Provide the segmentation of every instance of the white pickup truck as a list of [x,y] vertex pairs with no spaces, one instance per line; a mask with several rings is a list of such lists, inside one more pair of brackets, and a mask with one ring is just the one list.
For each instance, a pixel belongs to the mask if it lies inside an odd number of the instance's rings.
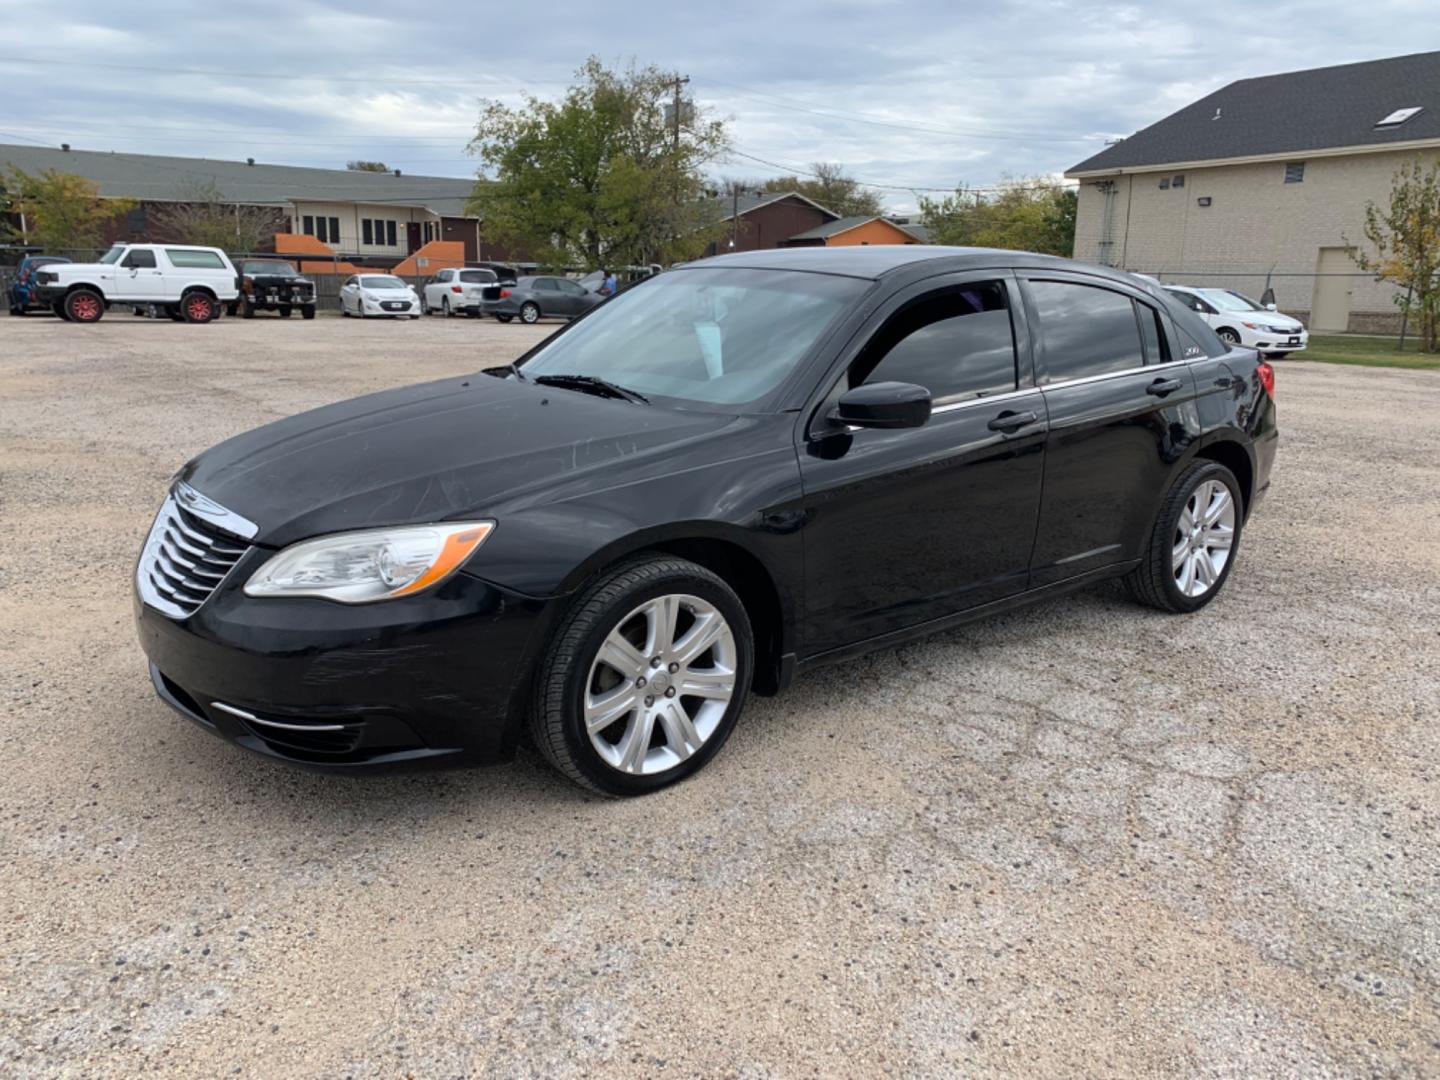
[[204,323],[216,317],[222,304],[236,300],[240,293],[238,274],[226,254],[218,248],[163,244],[115,244],[97,263],[55,263],[38,270],[34,277],[36,300],[48,303],[56,314],[72,322],[97,322],[112,304],[159,306],[177,321]]

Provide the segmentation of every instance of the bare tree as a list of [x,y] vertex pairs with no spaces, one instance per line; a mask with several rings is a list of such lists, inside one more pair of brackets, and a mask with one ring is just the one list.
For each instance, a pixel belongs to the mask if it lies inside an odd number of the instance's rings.
[[225,201],[219,189],[211,182],[183,191],[175,201],[156,213],[157,232],[165,239],[175,242],[217,247],[236,252],[251,252],[271,243],[275,234],[285,228],[285,214],[282,208],[258,206]]
[[378,161],[356,160],[347,161],[346,168],[350,171],[356,171],[382,173],[389,172],[389,168],[384,162]]

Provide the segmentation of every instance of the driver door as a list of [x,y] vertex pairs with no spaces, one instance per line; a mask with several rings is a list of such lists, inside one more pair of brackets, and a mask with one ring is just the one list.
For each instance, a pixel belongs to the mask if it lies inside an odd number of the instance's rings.
[[131,248],[124,255],[117,270],[116,285],[116,295],[126,299],[137,299],[149,301],[159,301],[165,297],[164,271],[157,265],[156,252],[152,249]]
[[[999,600],[1025,590],[1039,512],[1046,422],[1044,397],[1034,385],[1023,309],[1013,276],[992,270],[981,274],[949,275],[914,286],[888,301],[855,340],[839,380],[815,412],[800,450],[807,524],[805,528],[806,602],[803,636],[805,654],[814,655]],[[890,430],[843,427],[826,418],[838,397],[851,386],[884,381],[915,383],[931,390],[933,415],[922,427]]]

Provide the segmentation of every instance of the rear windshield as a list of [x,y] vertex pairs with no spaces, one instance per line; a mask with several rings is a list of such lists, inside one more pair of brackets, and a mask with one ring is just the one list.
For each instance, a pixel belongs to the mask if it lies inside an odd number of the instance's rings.
[[462,270],[459,274],[459,281],[466,283],[492,283],[498,280],[497,276],[493,271],[480,269],[478,270]]

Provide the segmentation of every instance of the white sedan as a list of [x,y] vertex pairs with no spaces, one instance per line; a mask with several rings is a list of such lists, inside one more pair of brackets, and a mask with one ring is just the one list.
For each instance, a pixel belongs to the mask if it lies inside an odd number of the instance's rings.
[[1198,314],[1229,344],[1253,348],[1266,355],[1277,355],[1304,350],[1308,343],[1308,332],[1300,321],[1275,310],[1273,305],[1263,305],[1233,290],[1165,285],[1167,291]]
[[437,312],[449,316],[464,313],[476,318],[480,314],[480,306],[485,286],[498,282],[498,275],[490,269],[442,269],[424,283],[421,290],[422,312],[427,315]]
[[353,276],[345,281],[339,293],[342,316],[420,318],[420,300],[413,287],[396,276],[382,274],[363,274]]

